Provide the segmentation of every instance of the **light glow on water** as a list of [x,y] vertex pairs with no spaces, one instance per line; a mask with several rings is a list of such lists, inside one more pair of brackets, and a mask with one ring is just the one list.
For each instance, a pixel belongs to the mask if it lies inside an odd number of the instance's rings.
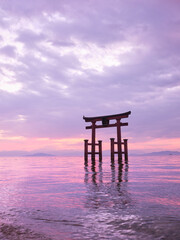
[[177,239],[180,234],[179,226],[180,222],[180,196],[179,187],[180,175],[179,173],[180,161],[180,156],[165,156],[163,157],[130,157],[129,164],[118,165],[115,160],[115,164],[111,164],[109,157],[104,158],[101,165],[97,160],[96,165],[92,165],[90,160],[88,165],[84,165],[84,158],[74,157],[16,157],[0,158],[0,168],[1,174],[0,185],[1,189],[0,196],[0,214],[1,218],[0,225],[0,239],[49,239],[53,240],[66,239],[153,239]]

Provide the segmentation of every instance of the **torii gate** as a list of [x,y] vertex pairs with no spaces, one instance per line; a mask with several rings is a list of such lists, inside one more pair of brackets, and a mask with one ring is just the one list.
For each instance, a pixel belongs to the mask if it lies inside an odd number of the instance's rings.
[[[84,140],[84,155],[86,163],[88,159],[88,154],[91,154],[91,159],[95,161],[95,154],[99,154],[99,159],[101,162],[102,158],[102,142],[100,139],[97,144],[96,142],[96,131],[95,133],[96,128],[98,128],[117,127],[117,141],[115,141],[115,138],[110,138],[111,144],[111,157],[112,161],[114,158],[114,154],[118,153],[118,160],[122,160],[122,154],[124,154],[125,160],[126,161],[128,160],[128,156],[127,139],[122,139],[124,140],[122,143],[121,134],[121,126],[128,126],[128,122],[122,123],[121,120],[123,118],[128,118],[131,113],[131,111],[122,113],[119,114],[102,116],[92,117],[88,117],[82,116],[86,123],[87,122],[91,122],[92,125],[88,126],[86,126],[86,129],[92,129],[92,139],[91,143],[88,143],[88,139]],[[92,146],[91,147],[91,151],[89,153],[88,150],[88,145]],[[110,123],[110,120],[116,120],[116,123]],[[99,125],[95,125],[97,124],[95,123],[99,121],[103,122]],[[96,146],[98,146],[100,150],[96,151],[96,150]],[[115,151],[115,145],[117,145],[117,151]],[[122,150],[122,145],[124,145],[124,150]]]

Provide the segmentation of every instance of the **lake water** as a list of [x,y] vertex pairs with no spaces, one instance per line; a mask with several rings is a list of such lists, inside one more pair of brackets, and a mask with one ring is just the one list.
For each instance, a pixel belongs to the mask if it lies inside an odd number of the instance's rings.
[[131,240],[137,239],[150,240],[176,240],[180,239],[180,156],[146,157],[136,157],[130,156],[128,164],[120,165],[116,162],[112,166],[109,157],[104,157],[101,165],[97,160],[95,167],[90,161],[88,166],[84,166],[84,158],[76,157],[16,157],[0,158],[0,240],[20,240],[37,239],[50,240],[64,240],[107,239],[116,240],[120,239]]

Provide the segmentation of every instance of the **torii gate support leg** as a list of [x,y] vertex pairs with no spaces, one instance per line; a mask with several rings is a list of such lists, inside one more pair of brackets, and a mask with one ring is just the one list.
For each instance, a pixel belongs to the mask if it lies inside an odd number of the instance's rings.
[[89,163],[88,162],[88,141],[86,138],[84,141],[84,156],[85,164]]
[[102,140],[100,140],[98,141],[99,145],[99,160],[101,163],[102,159]]
[[127,143],[128,139],[124,139],[124,151],[125,163],[128,163],[128,144]]
[[114,162],[114,142],[115,138],[110,138],[111,146],[111,161]]

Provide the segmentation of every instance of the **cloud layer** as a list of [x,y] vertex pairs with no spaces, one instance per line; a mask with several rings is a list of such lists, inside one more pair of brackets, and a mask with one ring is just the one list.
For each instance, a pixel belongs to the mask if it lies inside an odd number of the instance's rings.
[[0,127],[2,139],[6,137],[21,136],[27,138],[53,138],[57,139],[70,138],[80,138],[87,135],[84,129],[83,115],[90,116],[119,113],[131,110],[132,114],[129,119],[130,125],[125,131],[127,136],[131,138],[134,143],[140,141],[157,138],[176,139],[180,136],[180,110],[179,106],[180,100],[180,72],[179,68],[180,58],[180,1],[158,1],[154,0],[150,1],[137,0],[131,1],[93,0],[89,1],[79,0],[71,1],[51,0],[26,1],[16,0],[0,1],[0,98]]

